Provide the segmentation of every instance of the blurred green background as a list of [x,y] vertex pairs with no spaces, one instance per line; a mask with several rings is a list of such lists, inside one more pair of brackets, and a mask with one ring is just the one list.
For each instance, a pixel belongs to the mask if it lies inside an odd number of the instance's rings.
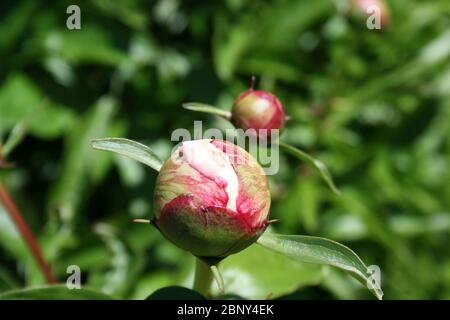
[[[15,166],[0,170],[1,181],[9,189],[60,279],[65,282],[67,265],[81,266],[83,285],[122,298],[142,299],[160,287],[174,284],[191,285],[194,258],[169,243],[151,226],[132,223],[133,218],[149,218],[156,172],[130,160],[90,149],[91,138],[116,136],[132,138],[151,146],[162,159],[167,158],[173,145],[169,136],[175,128],[193,128],[193,120],[203,120],[204,127],[230,128],[226,121],[180,109],[183,102],[199,101],[230,109],[234,98],[249,86],[251,74],[258,78],[258,87],[276,93],[292,118],[282,136],[283,140],[309,152],[327,164],[342,194],[338,197],[331,192],[312,168],[282,154],[280,172],[270,178],[273,201],[271,218],[281,220],[275,227],[277,232],[325,236],[350,246],[366,263],[380,265],[385,299],[450,299],[450,1],[388,0],[391,22],[383,31],[367,30],[364,17],[345,0],[203,1],[160,0],[156,1],[6,1],[0,3],[0,136],[4,142],[14,125],[29,118],[29,132],[8,158]],[[227,292],[249,298],[371,299],[370,293],[356,281],[334,269],[294,262],[254,246],[226,260],[222,266]],[[0,205],[0,291],[46,283],[24,243],[4,210]],[[81,30],[66,29],[66,7],[77,3],[81,9]]]

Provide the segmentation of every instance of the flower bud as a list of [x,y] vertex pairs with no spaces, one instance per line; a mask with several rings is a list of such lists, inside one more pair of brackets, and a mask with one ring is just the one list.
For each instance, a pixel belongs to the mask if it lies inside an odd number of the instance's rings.
[[253,157],[243,149],[226,141],[205,139],[183,142],[163,165],[157,178],[154,198],[155,208],[155,224],[166,238],[175,244],[199,257],[222,258],[242,250],[254,242],[266,228],[270,205],[270,195],[267,178],[263,170]]
[[267,138],[270,138],[271,133],[271,129],[277,129],[281,130],[284,126],[286,121],[285,113],[281,102],[272,94],[263,90],[255,90],[251,88],[241,94],[236,100],[231,111],[231,120],[235,126],[245,129],[255,129],[259,138],[265,138],[265,132],[258,130],[263,129],[267,129]]

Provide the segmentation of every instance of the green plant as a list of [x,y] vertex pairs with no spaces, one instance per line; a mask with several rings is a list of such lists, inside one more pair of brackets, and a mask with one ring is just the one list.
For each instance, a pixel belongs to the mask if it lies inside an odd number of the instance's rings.
[[[183,190],[192,183],[187,183],[186,179],[195,180],[199,172],[191,168],[194,162],[175,162],[172,158],[163,166],[161,160],[147,147],[131,140],[117,138],[95,139],[91,145],[96,149],[109,151],[124,155],[148,165],[155,170],[164,170],[163,178],[157,181],[155,196],[156,202],[159,202],[155,220],[147,222],[156,225],[168,238],[179,246],[190,251],[198,258],[193,288],[208,296],[212,278],[212,273],[207,266],[215,268],[218,263],[228,255],[242,250],[257,239],[257,244],[302,262],[325,264],[333,266],[349,272],[369,288],[379,300],[384,295],[378,284],[373,285],[369,278],[371,274],[365,265],[357,255],[347,247],[327,239],[303,236],[293,236],[270,234],[262,234],[259,238],[252,235],[240,245],[236,247],[225,255],[220,253],[232,243],[244,238],[240,235],[236,236],[228,231],[235,228],[233,224],[229,224],[228,220],[233,216],[231,212],[211,211],[211,224],[205,223],[203,214],[209,214],[199,210],[198,206],[208,206],[204,199],[219,195],[199,174],[198,178],[202,180],[195,182],[194,186],[201,185],[201,189]],[[211,142],[207,140],[187,142],[192,151],[182,146],[175,150],[175,158],[186,156],[191,152],[198,161],[196,166],[206,166],[217,157],[210,153],[206,154],[198,147],[203,145],[210,146]],[[170,207],[169,215],[184,213],[179,218],[166,220],[162,231],[159,213],[165,206]],[[198,204],[183,199],[190,192],[201,199]],[[249,200],[255,201],[262,194],[248,194]],[[163,189],[176,205],[175,207],[164,198]],[[214,271],[219,287],[223,287],[221,277],[218,273]],[[258,168],[261,172],[249,181],[254,184],[259,175],[263,176],[262,169]],[[229,216],[225,219],[218,219],[214,222],[214,216],[224,215]],[[221,168],[212,168],[212,173],[217,174]],[[231,144],[218,141],[219,146],[226,146]],[[184,163],[184,169],[179,174],[177,168],[181,168]],[[265,218],[266,213],[262,217],[256,216],[257,221]],[[229,151],[234,155],[236,146]],[[165,182],[164,174],[169,178],[169,182]],[[235,172],[242,172],[237,167]],[[265,190],[256,191],[264,194]],[[222,237],[223,231],[228,236]],[[243,164],[248,165],[248,160]],[[213,167],[218,165],[213,163]]]
[[[366,29],[366,13],[355,14],[352,2],[327,0],[219,1],[204,3],[192,1],[91,1],[82,3],[82,30],[68,31],[64,22],[67,1],[3,0],[0,5],[0,140],[8,155],[0,170],[0,179],[33,234],[45,260],[59,281],[67,280],[66,266],[78,264],[82,273],[82,286],[121,299],[143,299],[153,292],[167,296],[181,291],[175,286],[190,286],[196,262],[191,254],[172,245],[148,225],[130,222],[134,219],[146,219],[154,209],[152,198],[157,172],[131,160],[90,149],[90,140],[101,137],[133,137],[149,146],[162,159],[168,159],[172,147],[166,133],[181,127],[193,132],[193,120],[203,119],[204,128],[230,129],[230,123],[223,120],[229,113],[236,97],[247,88],[250,75],[258,75],[259,88],[279,96],[289,117],[280,142],[295,148],[281,147],[279,174],[269,177],[272,196],[271,219],[278,220],[266,232],[315,235],[336,240],[355,250],[364,262],[377,263],[382,269],[382,287],[387,299],[449,299],[450,182],[449,25],[449,0],[384,0],[389,13],[389,25],[381,31]],[[343,272],[328,267],[299,262],[256,244],[220,262],[225,294],[250,299],[368,299],[370,293]],[[48,282],[8,212],[0,204],[0,295],[13,290],[17,299],[22,289],[33,292],[26,297],[40,298],[38,287]],[[204,101],[220,117],[181,111],[180,106],[185,101]],[[314,165],[322,167],[326,164],[340,190],[340,197],[330,192]],[[60,286],[45,297],[64,298],[76,293]],[[211,294],[220,295],[220,290],[213,284]],[[9,141],[12,131],[21,133]]]

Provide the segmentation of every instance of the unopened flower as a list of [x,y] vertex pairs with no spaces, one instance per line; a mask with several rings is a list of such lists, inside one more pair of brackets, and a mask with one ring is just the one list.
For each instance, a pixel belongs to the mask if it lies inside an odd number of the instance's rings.
[[161,169],[157,179],[154,198],[156,207],[154,222],[164,236],[178,246],[200,257],[222,258],[242,250],[254,242],[266,228],[270,205],[270,196],[268,182],[263,170],[253,157],[243,149],[226,141],[205,139],[183,142],[166,162]]
[[262,90],[257,90],[250,88],[238,96],[231,111],[231,120],[234,125],[245,130],[250,129],[254,129],[259,138],[269,138],[271,135],[271,130],[276,129],[280,130],[285,126],[286,120],[285,112],[281,103],[278,98],[269,92]]

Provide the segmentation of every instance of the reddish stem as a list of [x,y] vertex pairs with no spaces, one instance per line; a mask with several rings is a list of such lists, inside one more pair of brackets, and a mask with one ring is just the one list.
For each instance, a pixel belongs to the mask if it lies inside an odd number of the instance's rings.
[[5,187],[0,182],[0,200],[3,204],[6,210],[15,224],[32,253],[41,270],[50,284],[59,282],[52,272],[49,266],[45,260],[39,247],[32,233],[22,215],[9,194]]

